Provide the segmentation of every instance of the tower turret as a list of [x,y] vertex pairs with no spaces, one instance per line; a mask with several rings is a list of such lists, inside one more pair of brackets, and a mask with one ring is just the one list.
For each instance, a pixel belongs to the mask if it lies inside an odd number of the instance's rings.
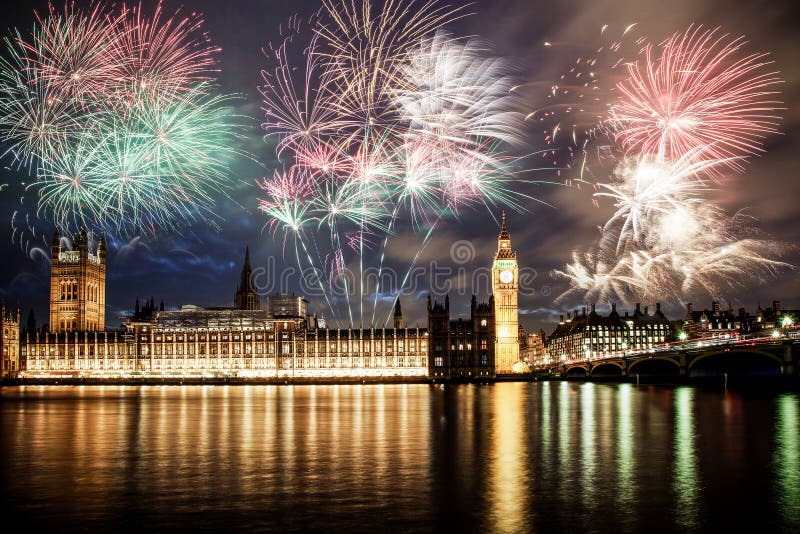
[[61,249],[61,239],[59,231],[56,229],[54,232],[53,239],[51,245],[51,256],[52,260],[57,260],[59,256]]
[[98,241],[97,246],[97,256],[102,264],[105,264],[107,252],[106,247],[104,236],[101,235]]
[[50,311],[49,329],[53,332],[102,331],[105,327],[105,284],[106,280],[105,245],[103,240],[98,241],[97,254],[89,250],[88,235],[84,229],[74,234],[71,249],[61,246],[61,236],[56,229],[51,246]]

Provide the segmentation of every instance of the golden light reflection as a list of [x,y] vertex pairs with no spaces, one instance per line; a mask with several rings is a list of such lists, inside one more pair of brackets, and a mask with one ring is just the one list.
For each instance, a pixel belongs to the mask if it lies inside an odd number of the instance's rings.
[[530,530],[526,504],[529,483],[524,440],[524,424],[523,383],[512,382],[495,385],[495,403],[492,435],[490,509],[490,523],[499,532],[524,532]]
[[[574,416],[571,411],[571,398],[573,394],[570,384],[563,380],[559,385],[558,394],[558,417],[557,421],[558,429],[558,458],[559,464],[558,471],[561,473],[570,473],[571,446],[570,441],[570,437],[573,433],[572,422]],[[560,491],[559,494],[560,498],[567,499],[571,494],[573,488],[569,487],[570,484],[562,482],[559,486]]]

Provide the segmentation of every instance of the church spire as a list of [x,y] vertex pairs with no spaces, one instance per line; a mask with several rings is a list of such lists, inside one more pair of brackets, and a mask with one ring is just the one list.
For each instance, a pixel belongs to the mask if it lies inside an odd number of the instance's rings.
[[249,289],[250,283],[250,278],[252,274],[252,270],[250,264],[249,246],[246,246],[246,250],[244,264],[241,273],[240,290]]
[[260,307],[258,296],[253,289],[251,284],[252,272],[250,263],[249,246],[246,246],[244,265],[241,272],[241,276],[239,286],[237,287],[234,306],[238,309],[247,310],[258,310]]

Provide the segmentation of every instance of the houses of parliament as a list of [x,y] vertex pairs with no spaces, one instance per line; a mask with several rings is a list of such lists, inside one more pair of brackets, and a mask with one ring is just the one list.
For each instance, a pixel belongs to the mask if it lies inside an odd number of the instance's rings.
[[19,313],[6,316],[3,329],[4,374],[28,379],[66,377],[101,378],[153,377],[326,378],[349,377],[427,377],[435,379],[486,379],[512,372],[519,357],[518,318],[518,267],[504,215],[492,269],[492,294],[486,303],[472,297],[469,318],[451,319],[449,297],[440,302],[427,298],[427,327],[410,327],[405,324],[400,301],[396,302],[392,328],[329,328],[308,311],[308,303],[303,297],[283,294],[268,296],[265,310],[253,287],[249,253],[247,249],[231,307],[217,308],[185,305],[178,311],[169,311],[151,301],[136,302],[133,314],[126,318],[122,329],[105,329],[106,275],[106,247],[102,239],[91,245],[85,231],[75,235],[69,247],[57,232],[51,245],[50,306],[50,328],[46,331],[28,331],[20,335]]

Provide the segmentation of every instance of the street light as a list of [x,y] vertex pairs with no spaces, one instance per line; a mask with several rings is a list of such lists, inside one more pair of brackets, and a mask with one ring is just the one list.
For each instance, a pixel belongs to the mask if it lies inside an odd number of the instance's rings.
[[681,331],[683,332],[680,332],[679,336],[678,336],[680,341],[685,341],[688,339],[688,335],[685,331]]
[[787,315],[785,315],[782,320],[781,322],[781,326],[785,328],[787,328],[793,326],[793,320],[791,316]]
[[772,333],[772,338],[776,339],[780,337],[780,333],[779,330],[775,329]]

